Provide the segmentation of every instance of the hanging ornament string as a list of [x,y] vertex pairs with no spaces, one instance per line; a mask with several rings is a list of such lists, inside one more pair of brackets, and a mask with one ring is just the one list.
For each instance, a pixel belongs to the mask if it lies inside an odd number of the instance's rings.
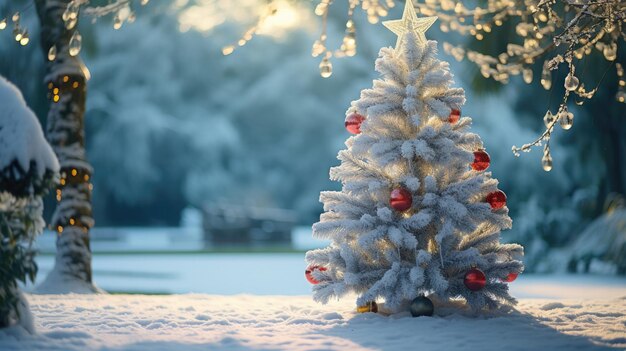
[[[13,24],[13,29],[12,33],[14,38],[16,42],[23,46],[27,45],[30,41],[29,34],[27,28],[21,26],[21,22],[22,14],[26,13],[33,8],[34,4],[33,2],[29,2],[24,6],[20,10],[13,13],[10,17],[11,21]],[[0,31],[6,29],[8,25],[8,19],[9,18],[5,17],[0,20]]]

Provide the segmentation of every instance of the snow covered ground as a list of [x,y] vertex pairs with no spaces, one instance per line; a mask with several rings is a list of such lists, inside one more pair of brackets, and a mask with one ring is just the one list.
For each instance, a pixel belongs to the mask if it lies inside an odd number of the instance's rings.
[[[0,351],[57,350],[61,351],[88,350],[184,350],[418,350],[603,350],[626,349],[626,281],[625,277],[566,275],[539,275],[523,274],[511,284],[512,294],[521,300],[516,312],[478,317],[451,312],[439,305],[436,317],[411,318],[407,313],[392,316],[354,313],[354,299],[348,298],[325,306],[312,302],[309,286],[303,275],[305,266],[303,253],[185,253],[186,248],[176,253],[129,252],[118,254],[95,253],[93,262],[95,282],[107,291],[142,293],[177,293],[163,296],[129,295],[28,295],[39,334],[32,336],[17,328],[0,331]],[[43,279],[53,264],[54,256],[44,255],[37,258],[40,269],[39,279]],[[137,247],[148,244],[158,248],[169,241],[164,235],[160,243],[139,241],[138,237],[123,242],[137,241]],[[100,246],[103,252],[115,247]]]
[[142,295],[29,295],[29,299],[36,318],[37,335],[31,336],[16,328],[0,332],[0,350],[139,350],[353,350],[565,350],[605,350],[626,348],[626,298],[566,300],[523,299],[517,311],[509,314],[497,313],[488,316],[474,317],[439,309],[440,316],[413,318],[407,313],[390,316],[370,313],[355,314],[351,300],[331,303],[325,306],[314,303],[308,296],[192,295],[148,296]]
[[[95,254],[93,258],[94,280],[98,286],[108,291],[134,293],[201,293],[227,295],[238,294],[273,295],[307,295],[311,292],[310,285],[304,278],[305,263],[303,253],[195,253],[193,254]],[[554,275],[540,275],[522,274],[511,286],[513,295],[520,298],[544,298],[551,299],[574,298],[613,298],[626,296],[626,278],[610,276]],[[41,282],[54,264],[54,256],[38,256],[37,261],[41,268],[36,281]]]

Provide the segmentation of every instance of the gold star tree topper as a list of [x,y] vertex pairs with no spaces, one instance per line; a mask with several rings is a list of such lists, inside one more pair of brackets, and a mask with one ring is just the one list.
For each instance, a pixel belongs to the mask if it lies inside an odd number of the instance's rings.
[[395,48],[396,52],[400,49],[403,40],[406,34],[410,31],[416,34],[417,42],[421,44],[425,44],[427,40],[426,41],[425,33],[432,25],[436,21],[438,17],[435,16],[429,17],[418,18],[416,14],[412,0],[407,0],[405,6],[402,18],[397,20],[384,21],[382,24],[398,36]]

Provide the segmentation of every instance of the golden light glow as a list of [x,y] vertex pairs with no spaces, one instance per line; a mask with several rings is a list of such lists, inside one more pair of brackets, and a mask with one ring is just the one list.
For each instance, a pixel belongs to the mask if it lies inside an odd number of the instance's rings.
[[71,217],[69,221],[70,225],[74,225],[75,224],[75,220],[72,218]]
[[59,225],[58,227],[57,225],[57,231],[59,234],[63,232],[63,227]]
[[55,95],[59,93],[59,89],[58,88],[54,88],[53,90],[53,94],[55,94]]
[[77,174],[77,169],[72,169],[71,171],[71,175],[74,176],[78,175]]
[[69,80],[69,76],[64,76],[63,78],[63,82],[68,82]]
[[90,175],[86,174],[84,176],[84,180],[87,181],[88,181],[90,177],[88,176]]
[[79,84],[78,82],[74,82],[72,85],[72,86],[74,89],[78,88]]
[[60,181],[61,186],[62,185],[65,185],[66,183],[66,181],[63,177]]
[[[253,26],[258,19],[258,15],[267,11],[268,1],[260,0],[220,1],[208,0],[197,0],[195,5],[184,8],[185,1],[175,6],[181,6],[181,11],[178,17],[180,31],[185,32],[192,29],[202,32],[209,32],[227,21],[243,24],[244,28]],[[265,19],[257,29],[257,34],[270,36],[278,38],[283,37],[292,29],[298,27],[305,27],[312,31],[316,29],[313,21],[306,6],[286,0],[275,0],[273,2],[276,12]],[[231,38],[235,43],[239,38]],[[244,38],[247,42],[251,37]],[[241,34],[245,34],[245,29]]]
[[53,98],[53,100],[55,103],[59,101],[60,98],[59,95],[54,95]]

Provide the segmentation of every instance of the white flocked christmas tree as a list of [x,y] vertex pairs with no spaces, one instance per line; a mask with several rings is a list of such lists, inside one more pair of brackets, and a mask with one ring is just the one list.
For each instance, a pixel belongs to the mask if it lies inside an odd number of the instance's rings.
[[346,128],[355,135],[346,140],[347,148],[337,154],[341,164],[330,171],[331,179],[341,181],[343,190],[322,192],[320,196],[325,211],[313,226],[313,236],[331,240],[329,247],[307,252],[307,277],[313,285],[314,299],[323,303],[350,293],[357,294],[358,311],[377,311],[376,302],[383,302],[386,310],[396,312],[409,310],[415,316],[432,314],[432,301],[463,301],[474,311],[512,305],[516,301],[508,294],[508,285],[523,269],[523,248],[516,244],[500,244],[500,231],[511,227],[505,195],[487,170],[490,161],[479,136],[470,132],[471,118],[460,116],[460,106],[465,103],[464,89],[454,87],[448,63],[437,59],[437,41],[426,40],[424,33],[437,17],[417,18],[412,3],[408,0],[401,20],[383,23],[399,37],[395,48],[382,48],[375,65],[382,78],[374,81],[372,89],[365,89],[347,111]]

